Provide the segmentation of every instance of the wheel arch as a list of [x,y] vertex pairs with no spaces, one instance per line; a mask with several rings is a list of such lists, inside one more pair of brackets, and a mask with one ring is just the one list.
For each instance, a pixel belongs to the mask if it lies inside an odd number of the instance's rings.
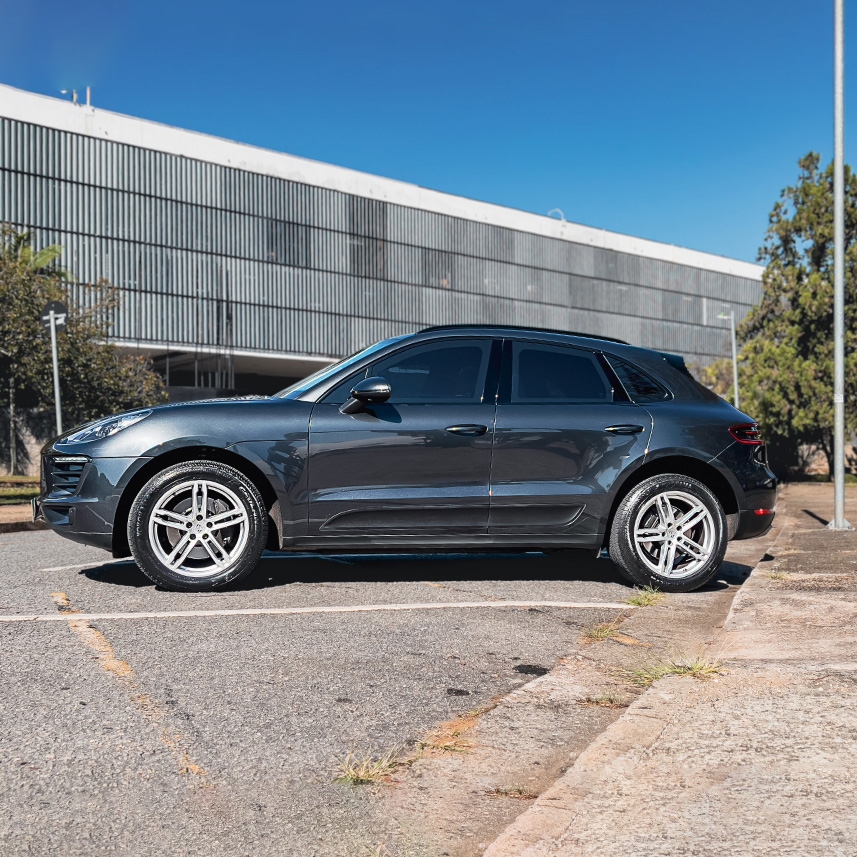
[[142,488],[153,476],[170,466],[194,460],[214,461],[231,466],[243,473],[259,490],[269,514],[275,524],[275,528],[269,528],[269,538],[268,549],[279,549],[282,524],[281,516],[271,514],[278,501],[276,492],[270,481],[258,467],[242,455],[227,449],[207,446],[192,446],[171,450],[149,460],[135,473],[123,490],[117,506],[113,524],[112,549],[114,557],[122,557],[130,555],[127,533],[128,518],[132,504]]
[[709,488],[721,504],[727,520],[728,537],[731,541],[737,529],[739,516],[739,506],[737,496],[727,478],[714,466],[700,459],[685,455],[668,455],[648,461],[632,472],[621,486],[613,501],[605,530],[604,544],[608,543],[615,514],[623,499],[638,485],[650,477],[670,473],[688,476],[701,482]]

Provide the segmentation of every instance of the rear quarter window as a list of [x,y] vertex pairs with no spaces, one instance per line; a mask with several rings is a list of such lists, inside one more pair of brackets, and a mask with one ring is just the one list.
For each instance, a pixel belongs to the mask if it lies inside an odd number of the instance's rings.
[[657,381],[653,379],[650,375],[637,367],[609,355],[608,359],[610,364],[632,401],[636,403],[649,403],[663,401],[673,398],[671,393]]

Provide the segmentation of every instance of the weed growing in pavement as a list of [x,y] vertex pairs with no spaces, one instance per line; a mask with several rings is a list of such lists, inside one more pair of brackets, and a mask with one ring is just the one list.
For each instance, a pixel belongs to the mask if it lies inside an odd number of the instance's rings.
[[701,654],[691,656],[679,655],[669,660],[645,664],[624,670],[623,675],[631,684],[641,687],[648,687],[660,679],[670,675],[683,676],[690,676],[700,679],[705,679],[724,672],[724,665],[719,657],[709,658]]
[[617,708],[626,707],[628,704],[627,700],[619,694],[614,692],[609,692],[595,696],[589,696],[581,700],[581,704],[595,706],[610,708]]
[[633,606],[642,607],[655,606],[661,603],[665,596],[663,592],[651,585],[647,585],[643,587],[636,587],[633,595],[628,598],[625,603]]
[[385,843],[381,842],[377,847],[373,849],[365,846],[366,853],[366,857],[389,857],[390,853],[386,848]]
[[772,571],[764,575],[769,579],[775,581],[781,581],[789,579],[790,575],[787,573],[779,571]]
[[394,772],[404,763],[400,757],[400,752],[398,747],[389,750],[378,759],[373,759],[371,755],[358,756],[352,750],[339,764],[341,774],[335,778],[334,782],[352,785],[360,785],[387,781]]
[[592,628],[586,630],[583,635],[586,640],[592,642],[599,642],[613,637],[618,633],[618,629],[624,617],[618,617],[610,622],[602,623]]
[[488,790],[486,794],[493,797],[506,797],[523,800],[531,800],[536,798],[536,795],[526,787],[521,785],[516,785],[512,786],[496,788]]

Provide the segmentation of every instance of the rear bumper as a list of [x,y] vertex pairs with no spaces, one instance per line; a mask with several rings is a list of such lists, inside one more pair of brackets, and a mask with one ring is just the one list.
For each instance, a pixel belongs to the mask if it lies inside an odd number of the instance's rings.
[[734,538],[739,540],[756,538],[765,535],[770,529],[774,520],[777,497],[776,479],[772,478],[769,483],[763,487],[756,487],[746,492],[741,505],[737,529]]
[[754,510],[748,511],[740,511],[738,526],[734,539],[741,540],[756,538],[764,535],[771,529],[775,516],[775,512],[771,512],[766,514],[757,514]]

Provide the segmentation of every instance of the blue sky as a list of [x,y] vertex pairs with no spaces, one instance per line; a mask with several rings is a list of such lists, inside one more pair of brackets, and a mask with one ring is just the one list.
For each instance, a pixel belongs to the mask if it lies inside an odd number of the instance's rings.
[[[149,0],[130,4],[92,0],[4,4],[0,82],[46,94],[91,85],[96,106],[539,213],[559,206],[568,220],[753,261],[763,238],[769,212],[781,189],[795,178],[797,158],[812,149],[832,158],[832,0],[724,0],[714,3],[668,0],[596,2],[407,2],[337,2]],[[846,115],[857,117],[846,81]]]

